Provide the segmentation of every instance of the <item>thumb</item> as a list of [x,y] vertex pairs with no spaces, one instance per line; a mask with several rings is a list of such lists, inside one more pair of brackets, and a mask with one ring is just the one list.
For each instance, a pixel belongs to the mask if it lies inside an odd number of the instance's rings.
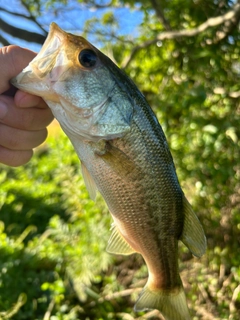
[[6,91],[10,88],[10,79],[14,77],[23,70],[36,55],[34,52],[14,45],[10,45],[2,48],[0,48],[0,67],[1,71],[0,84],[0,94],[4,93]]

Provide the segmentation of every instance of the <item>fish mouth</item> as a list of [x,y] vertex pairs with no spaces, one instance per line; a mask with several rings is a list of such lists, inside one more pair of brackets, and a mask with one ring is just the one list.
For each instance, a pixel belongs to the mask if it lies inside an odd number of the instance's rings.
[[29,93],[34,94],[41,96],[45,98],[45,94],[49,95],[52,91],[51,86],[54,82],[63,80],[64,75],[73,64],[66,56],[61,50],[62,45],[66,40],[66,33],[62,30],[54,23],[51,23],[49,33],[40,51],[37,55],[22,72],[15,77],[16,78],[11,79],[11,83],[16,87],[25,91]]

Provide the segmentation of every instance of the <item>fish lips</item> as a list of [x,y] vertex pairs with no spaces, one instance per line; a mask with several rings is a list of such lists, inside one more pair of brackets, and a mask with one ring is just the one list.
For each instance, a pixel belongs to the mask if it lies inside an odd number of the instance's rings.
[[72,63],[61,50],[62,43],[66,40],[66,33],[62,30],[53,22],[50,27],[49,33],[40,51],[37,55],[22,72],[18,74],[15,78],[11,79],[11,83],[16,87],[32,94],[41,95],[44,93],[52,91],[51,87],[56,81],[63,80],[64,74],[72,65]]

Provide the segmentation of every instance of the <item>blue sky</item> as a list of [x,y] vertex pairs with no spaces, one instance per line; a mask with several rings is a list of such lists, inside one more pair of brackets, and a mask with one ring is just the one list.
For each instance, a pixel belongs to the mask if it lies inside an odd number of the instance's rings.
[[[44,28],[44,29],[48,30],[49,24],[53,21],[59,24],[60,27],[67,31],[81,33],[85,21],[95,17],[99,18],[106,10],[96,10],[98,11],[88,10],[82,6],[75,0],[70,0],[67,6],[58,3],[54,9],[49,9],[37,19]],[[137,34],[137,26],[142,22],[142,13],[137,10],[132,10],[124,8],[119,8],[114,11],[115,16],[119,22],[119,34],[129,36],[133,36],[133,34]],[[17,17],[7,13],[0,11],[1,17],[10,24],[31,31],[42,32],[39,27],[27,19]],[[1,3],[1,7],[5,8],[10,11],[23,14],[27,14],[26,9],[21,5],[20,0],[8,0]],[[35,51],[39,51],[40,45],[26,42],[10,36],[2,32],[2,35],[12,44],[16,44],[31,49]],[[58,12],[57,16],[54,14]]]

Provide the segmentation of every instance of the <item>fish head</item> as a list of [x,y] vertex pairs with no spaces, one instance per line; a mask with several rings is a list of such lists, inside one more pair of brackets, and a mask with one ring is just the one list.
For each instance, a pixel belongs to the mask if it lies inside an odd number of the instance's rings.
[[123,87],[117,75],[120,70],[115,66],[113,62],[95,47],[82,37],[71,34],[64,31],[56,24],[52,22],[49,33],[43,46],[37,55],[21,73],[12,79],[12,84],[18,88],[29,93],[40,96],[44,99],[63,128],[68,135],[80,136],[90,140],[111,139],[122,136],[130,130],[133,111],[133,103],[127,91]]

